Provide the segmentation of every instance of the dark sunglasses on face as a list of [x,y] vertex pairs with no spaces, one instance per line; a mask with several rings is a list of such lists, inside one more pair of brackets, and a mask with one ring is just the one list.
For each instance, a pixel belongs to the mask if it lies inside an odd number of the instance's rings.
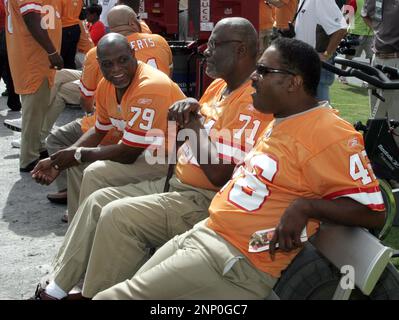
[[262,78],[268,74],[271,73],[287,74],[292,75],[297,75],[291,71],[283,69],[278,69],[272,68],[259,64],[257,64],[256,67],[255,72]]

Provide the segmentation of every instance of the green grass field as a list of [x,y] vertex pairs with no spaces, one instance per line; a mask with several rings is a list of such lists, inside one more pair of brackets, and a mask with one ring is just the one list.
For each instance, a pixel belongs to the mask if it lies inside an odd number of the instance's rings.
[[[365,124],[369,116],[370,112],[367,89],[358,87],[351,85],[344,85],[336,81],[330,89],[331,102],[332,106],[340,111],[341,117],[353,124],[354,123],[360,120]],[[393,227],[385,242],[385,244],[399,250],[399,227]],[[395,258],[393,262],[399,269],[399,258]]]

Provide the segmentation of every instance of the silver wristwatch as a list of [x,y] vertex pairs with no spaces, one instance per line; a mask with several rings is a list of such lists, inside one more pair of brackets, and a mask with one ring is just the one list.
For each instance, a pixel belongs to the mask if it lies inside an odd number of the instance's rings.
[[81,154],[82,147],[78,147],[75,152],[74,155],[75,160],[80,164],[82,163],[82,152]]

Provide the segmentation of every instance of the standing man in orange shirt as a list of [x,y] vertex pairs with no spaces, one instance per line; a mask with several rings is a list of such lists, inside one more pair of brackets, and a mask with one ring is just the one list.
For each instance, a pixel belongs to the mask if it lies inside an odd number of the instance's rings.
[[63,68],[63,60],[59,53],[61,42],[61,12],[58,0],[12,0],[6,0],[6,31],[8,55],[10,60],[10,66],[16,92],[21,95],[22,109],[22,116],[20,166],[20,172],[30,172],[38,161],[40,156],[40,152],[44,150],[44,143],[45,135],[42,128],[47,128],[46,121],[46,114],[48,109],[50,96],[50,89],[54,81],[55,69]]
[[[315,97],[320,74],[320,59],[317,53],[311,46],[295,39],[282,38],[275,41],[264,53],[251,77],[255,91],[253,98],[254,107],[259,111],[275,116],[243,163],[238,167],[230,181],[215,195],[209,208],[209,218],[197,224],[189,231],[172,239],[157,251],[131,280],[126,280],[96,295],[94,299],[136,300],[149,299],[160,300],[221,299],[234,300],[263,299],[267,298],[281,273],[300,251],[301,243],[314,233],[320,221],[370,228],[380,228],[384,223],[384,202],[376,180],[365,154],[362,136],[347,122],[337,116],[327,102],[319,103]],[[97,227],[95,238],[110,237],[118,251],[117,240],[104,228]],[[104,222],[108,220],[109,231],[113,229],[112,223],[120,219],[120,213],[110,217],[102,217]],[[120,228],[121,238],[128,235],[128,228]]]
[[288,23],[294,21],[292,21],[295,15],[297,8],[298,4],[298,0],[267,0],[267,3],[272,6],[275,7],[275,18],[274,27],[278,30],[287,30],[288,28]]
[[269,4],[264,0],[259,0],[259,55],[261,55],[264,51],[270,44],[270,39],[272,34],[272,30],[274,22],[274,7]]
[[62,18],[62,36],[61,55],[64,61],[64,67],[68,69],[76,69],[75,57],[77,50],[77,45],[79,41],[81,31],[80,26],[80,22],[79,17],[82,10],[83,4],[83,0],[61,0],[62,10],[61,16]]

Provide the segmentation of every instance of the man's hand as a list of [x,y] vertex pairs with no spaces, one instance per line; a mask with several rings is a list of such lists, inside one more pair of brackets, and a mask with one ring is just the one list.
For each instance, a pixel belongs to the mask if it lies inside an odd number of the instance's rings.
[[200,118],[199,112],[200,108],[199,102],[195,99],[191,98],[186,98],[188,99],[180,100],[173,104],[169,111],[168,119],[176,121],[177,125],[180,129],[186,127],[190,122]]
[[58,52],[54,52],[54,53],[48,55],[48,58],[50,62],[50,69],[52,69],[61,70],[64,66],[63,58],[61,56]]
[[60,171],[55,168],[51,159],[50,158],[46,158],[38,162],[38,163],[35,167],[31,172],[32,178],[36,180],[36,182],[41,184],[48,185],[52,183],[58,176],[60,172]]
[[75,147],[72,147],[65,149],[57,152],[51,155],[50,157],[52,161],[52,165],[60,170],[64,170],[73,166],[75,166],[79,165],[74,156],[75,152],[77,148]]
[[272,260],[274,260],[275,253],[276,247],[276,243],[278,243],[280,249],[287,252],[298,248],[302,246],[301,238],[301,234],[306,225],[308,220],[309,204],[305,199],[297,199],[286,209],[283,215],[280,220],[280,222],[276,228],[274,235],[269,245],[269,253]]

